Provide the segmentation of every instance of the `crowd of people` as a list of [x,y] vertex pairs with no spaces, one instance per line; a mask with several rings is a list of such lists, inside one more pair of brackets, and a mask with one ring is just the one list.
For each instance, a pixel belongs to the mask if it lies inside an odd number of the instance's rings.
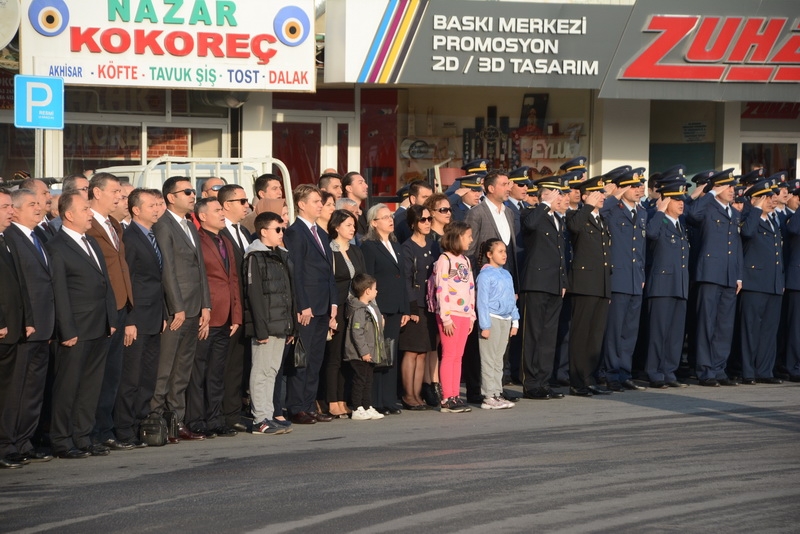
[[767,177],[762,166],[738,177],[729,169],[695,174],[692,195],[683,164],[645,178],[645,168],[620,167],[588,179],[584,157],[565,162],[557,174],[532,180],[527,167],[509,171],[488,169],[486,159],[467,163],[463,176],[443,194],[422,180],[398,190],[401,203],[394,213],[382,202],[364,209],[369,185],[359,173],[324,172],[317,185],[303,184],[292,191],[296,220],[290,221],[279,177],[267,173],[256,180],[252,200],[241,186],[210,177],[197,186],[181,175],[167,179],[160,190],[136,188],[107,173],[65,177],[55,213],[47,184],[29,177],[15,191],[0,190],[0,466],[8,469],[58,458],[79,459],[147,446],[141,432],[154,417],[175,423],[168,442],[196,441],[239,434],[284,435],[299,425],[329,423],[335,419],[375,420],[409,411],[438,410],[445,413],[508,409],[520,400],[503,387],[517,381],[525,398],[539,400],[687,386],[687,377],[709,387],[800,381],[800,329],[786,326],[800,324],[800,218],[792,216],[800,204],[800,180],[787,180],[786,171]]

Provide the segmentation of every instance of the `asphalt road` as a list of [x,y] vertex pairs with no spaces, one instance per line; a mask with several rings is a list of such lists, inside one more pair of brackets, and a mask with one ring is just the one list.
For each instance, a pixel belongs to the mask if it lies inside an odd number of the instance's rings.
[[511,410],[448,414],[419,411],[367,422],[341,420],[299,428],[284,436],[240,436],[123,452],[82,460],[59,460],[0,472],[0,532],[117,532],[467,532],[800,532],[800,384],[775,385],[635,391],[603,397],[539,401],[524,400]]

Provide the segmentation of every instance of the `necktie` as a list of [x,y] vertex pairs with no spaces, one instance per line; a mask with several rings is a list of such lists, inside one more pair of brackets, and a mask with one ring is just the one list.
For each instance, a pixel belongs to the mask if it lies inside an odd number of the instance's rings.
[[241,238],[241,232],[240,234],[239,224],[233,224],[232,226],[234,230],[235,238],[236,242],[242,252],[246,249]]
[[34,244],[39,252],[45,260],[46,263],[46,256],[45,256],[41,242],[36,235],[35,232],[31,231],[30,235],[32,239]]
[[55,234],[52,228],[46,220],[43,220],[41,224],[42,228],[49,234],[51,235],[55,235]]
[[227,249],[222,239],[218,236],[212,234],[212,239],[216,242],[220,255],[221,255],[226,272],[229,272],[229,261],[228,256]]
[[518,206],[518,210],[521,211],[522,211],[523,207],[523,205],[521,201],[518,201],[517,206]]
[[109,219],[105,219],[105,223],[109,230],[109,232],[112,237],[112,241],[116,249],[119,250],[120,246],[119,238],[114,227]]
[[148,234],[149,240],[155,251],[158,261],[160,270],[163,270],[163,260],[161,252],[156,240],[154,233],[151,230]]
[[593,215],[594,218],[599,227],[601,228],[603,227],[602,222],[599,215]]
[[320,251],[325,255],[325,250],[320,239],[317,231],[317,227],[316,225],[312,225],[311,227],[311,231],[314,237],[316,243]]
[[0,249],[5,250],[5,251],[10,253],[10,251],[7,246],[5,241],[4,236],[1,232],[0,234]]
[[182,225],[184,231],[189,239],[190,243],[194,246],[194,241],[192,238],[192,236],[189,228],[189,224],[187,219],[182,219],[181,222],[181,227]]
[[637,210],[633,209],[631,211],[631,218],[633,223],[635,224],[636,220],[636,211]]
[[95,257],[93,253],[89,244],[88,240],[85,235],[80,238],[83,242],[87,252],[87,253],[91,259],[92,258],[97,266],[100,267],[98,260]]
[[730,206],[726,206],[725,210],[728,218],[730,219],[731,217],[731,211]]
[[675,226],[677,231],[679,235],[683,236],[682,232],[680,222],[677,220],[676,219]]

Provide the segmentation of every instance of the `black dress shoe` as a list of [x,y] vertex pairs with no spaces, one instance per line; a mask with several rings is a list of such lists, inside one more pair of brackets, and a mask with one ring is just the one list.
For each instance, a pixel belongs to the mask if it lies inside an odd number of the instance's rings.
[[609,395],[613,392],[607,389],[603,389],[595,385],[591,385],[587,387],[589,388],[588,389],[592,394],[597,395]]
[[755,380],[759,383],[768,384],[782,384],[783,382],[781,379],[773,377],[766,377],[764,378],[758,378]]
[[720,383],[715,379],[701,379],[703,380],[699,380],[699,385],[707,387],[719,387]]
[[222,437],[233,437],[239,434],[238,432],[232,428],[231,428],[224,425],[219,427],[214,428],[213,431],[217,436]]
[[82,459],[87,458],[92,455],[90,452],[75,448],[73,448],[66,451],[59,452],[55,454],[56,457],[64,459]]
[[741,382],[744,385],[755,385],[756,383],[756,379],[752,378],[743,378]]
[[23,454],[19,453],[11,453],[4,458],[13,463],[18,463],[24,465],[28,465],[31,460]]
[[[500,394],[500,398],[507,401],[514,403],[520,402],[519,401],[521,397],[511,395],[504,392]],[[480,402],[482,404],[483,400],[482,397]]]
[[92,456],[105,456],[110,454],[110,448],[104,445],[100,444],[92,444],[92,445],[79,449],[88,453]]
[[119,441],[114,439],[110,439],[101,443],[111,450],[123,451],[121,450],[130,450],[134,448],[133,445],[127,443],[123,441]]
[[667,383],[664,381],[651,381],[649,386],[653,389],[667,389],[668,387]]
[[21,468],[25,465],[21,462],[18,462],[11,460],[7,458],[0,458],[0,468],[5,469],[16,469]]
[[565,397],[562,393],[554,391],[553,390],[549,388],[545,388],[551,399],[562,399]]
[[688,384],[682,383],[678,381],[668,381],[670,382],[666,382],[666,386],[673,388],[684,388],[688,387]]
[[719,385],[724,386],[738,386],[739,384],[738,382],[729,378],[724,378],[726,379],[722,379],[718,380]]
[[782,380],[788,380],[792,377],[791,376],[787,371],[783,370],[774,370],[773,372],[773,376]]
[[299,412],[296,414],[292,415],[290,419],[293,424],[314,424],[318,421],[307,412]]
[[523,392],[523,397],[527,399],[540,400],[550,400],[551,396],[547,388],[535,388],[535,389],[528,391]]
[[646,388],[642,386],[640,386],[634,383],[633,380],[629,379],[622,382],[622,386],[626,389],[631,390],[637,390],[639,391],[646,390]]
[[393,406],[390,406],[385,408],[386,410],[386,414],[389,415],[398,415],[402,413],[402,410],[398,408]]
[[40,463],[51,461],[54,457],[50,454],[43,451],[38,451],[33,449],[22,454],[31,462],[35,463],[39,462]]
[[308,412],[308,414],[312,417],[318,422],[330,422],[333,420],[333,416],[321,412],[317,412],[316,411],[312,412]]
[[596,380],[597,384],[597,385],[606,386],[608,385],[607,379],[605,378],[599,378]]
[[580,388],[570,387],[570,394],[575,396],[590,397],[594,394],[586,387]]
[[128,440],[124,440],[124,442],[130,445],[134,448],[144,448],[148,447],[147,443],[143,442],[136,438],[135,438]]
[[623,387],[622,383],[615,381],[613,381],[608,383],[607,388],[612,391],[615,392],[624,392],[625,388]]
[[213,439],[217,437],[217,433],[214,430],[206,428],[202,428],[195,431],[193,429],[192,432],[196,432],[195,433],[203,436],[207,439]]
[[204,435],[197,433],[193,432],[186,427],[180,424],[179,429],[178,436],[180,440],[197,441],[207,439]]

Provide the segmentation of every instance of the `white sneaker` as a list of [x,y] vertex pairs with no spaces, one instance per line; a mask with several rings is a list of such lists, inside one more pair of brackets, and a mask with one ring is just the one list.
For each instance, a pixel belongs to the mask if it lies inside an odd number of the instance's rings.
[[496,397],[485,397],[481,405],[481,409],[492,410],[501,409],[505,408],[505,404],[500,400]]
[[514,407],[515,403],[505,399],[498,397],[494,397],[498,402],[502,404],[502,409],[509,409]]
[[365,412],[369,417],[371,419],[383,419],[385,416],[381,413],[374,409],[374,407],[370,406],[370,408]]
[[357,409],[352,412],[351,419],[358,421],[364,421],[372,419],[371,415],[360,405]]

